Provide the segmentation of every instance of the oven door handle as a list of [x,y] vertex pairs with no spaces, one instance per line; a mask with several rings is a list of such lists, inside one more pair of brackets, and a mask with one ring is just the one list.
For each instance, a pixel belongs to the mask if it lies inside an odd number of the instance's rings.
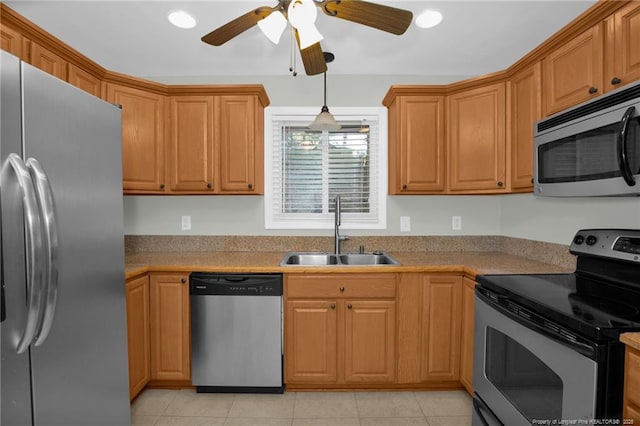
[[[500,300],[508,300],[503,296],[499,295],[486,289],[482,289],[477,286],[476,291],[477,296],[504,315],[526,327],[542,334],[548,338],[558,343],[568,347],[591,359],[596,360],[598,356],[597,349],[591,344],[571,339],[564,335],[548,328],[544,327],[517,314],[512,312],[483,293],[483,291],[489,292]],[[536,316],[533,312],[528,312],[531,317]]]
[[628,130],[631,119],[636,107],[632,106],[626,110],[620,123],[622,126],[617,138],[617,145],[618,163],[621,174],[626,183],[630,186],[635,186],[636,182],[629,164],[627,156],[627,142]]

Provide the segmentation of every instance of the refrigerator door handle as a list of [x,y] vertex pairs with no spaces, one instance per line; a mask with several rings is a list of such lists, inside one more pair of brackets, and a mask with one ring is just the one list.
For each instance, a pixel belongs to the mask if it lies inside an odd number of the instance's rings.
[[31,171],[35,185],[36,192],[41,214],[42,228],[44,232],[44,281],[43,279],[44,287],[45,307],[40,319],[37,333],[34,341],[35,346],[40,346],[46,339],[52,327],[56,304],[58,288],[58,271],[57,267],[58,247],[58,235],[53,196],[49,180],[46,174],[38,161],[34,158],[29,158],[26,163],[27,168]]
[[43,249],[40,218],[34,185],[29,171],[19,155],[12,153],[7,157],[6,165],[2,168],[5,174],[10,168],[15,173],[23,198],[24,217],[26,240],[27,302],[27,318],[23,333],[18,342],[15,349],[18,354],[25,352],[34,339],[40,319],[44,301],[42,264],[38,260],[41,256]]

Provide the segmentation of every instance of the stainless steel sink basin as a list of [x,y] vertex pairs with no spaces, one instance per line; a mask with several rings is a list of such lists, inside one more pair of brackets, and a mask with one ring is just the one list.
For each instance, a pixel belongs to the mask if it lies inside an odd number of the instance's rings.
[[381,253],[367,253],[365,254],[343,254],[339,255],[339,259],[340,263],[347,265],[399,265],[400,263],[396,260],[387,254]]
[[294,252],[286,255],[281,262],[281,266],[289,266],[293,265],[304,266],[366,266],[389,265],[401,265],[398,261],[389,255],[381,252],[371,253],[354,253],[337,255],[330,253],[298,253]]

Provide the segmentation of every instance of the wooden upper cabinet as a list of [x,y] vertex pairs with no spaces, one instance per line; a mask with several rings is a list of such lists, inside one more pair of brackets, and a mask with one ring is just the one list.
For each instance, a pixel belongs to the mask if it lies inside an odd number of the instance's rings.
[[29,63],[34,66],[62,80],[67,80],[67,72],[68,62],[64,59],[56,54],[32,41],[30,44],[30,48]]
[[617,12],[607,20],[607,40],[605,56],[605,89],[610,90],[640,79],[640,2],[635,1],[629,4]]
[[24,56],[23,38],[21,33],[3,24],[0,28],[0,48],[22,59],[26,59]]
[[106,87],[106,97],[108,101],[122,106],[123,177],[123,186],[125,193],[145,192],[150,193],[165,191],[165,160],[164,131],[165,97],[157,94],[116,84],[108,83]]
[[442,192],[445,186],[444,182],[445,144],[444,133],[444,96],[398,96],[389,107],[389,193],[394,194],[416,194]]
[[100,79],[80,68],[72,64],[68,64],[68,82],[73,85],[97,97],[101,97],[101,83]]
[[471,193],[484,193],[505,192],[507,186],[505,182],[505,168],[506,164],[505,147],[505,83],[498,83],[454,94],[448,97],[449,104],[448,113],[449,124],[448,153],[449,190],[453,193],[460,191]]
[[603,93],[603,46],[602,25],[598,24],[560,47],[545,57],[543,61],[543,91],[545,115],[550,115],[599,95]]
[[172,96],[170,102],[169,170],[171,185],[171,191],[214,191],[216,185],[214,174],[216,168],[214,164],[215,157],[214,132],[214,98],[210,96]]
[[219,141],[220,163],[220,193],[254,193],[259,194],[263,192],[263,120],[262,109],[258,110],[256,96],[248,95],[225,95],[219,97]]
[[536,63],[535,65],[516,74],[508,83],[510,100],[510,115],[507,121],[509,125],[508,146],[510,150],[510,159],[511,191],[531,191],[533,182],[533,135],[535,122],[542,118],[541,70],[541,63]]

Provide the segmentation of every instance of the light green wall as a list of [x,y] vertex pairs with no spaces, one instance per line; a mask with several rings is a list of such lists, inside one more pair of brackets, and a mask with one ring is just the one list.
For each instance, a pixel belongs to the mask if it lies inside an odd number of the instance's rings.
[[[385,231],[344,231],[352,235],[501,235],[564,244],[568,244],[577,229],[603,227],[640,228],[640,198],[541,198],[528,194],[499,196],[389,196],[387,209],[388,227]],[[277,231],[264,229],[263,197],[235,196],[127,196],[124,201],[125,213],[125,233],[134,235],[332,235],[332,230],[308,231]],[[332,76],[328,75],[328,106],[379,106],[391,84],[442,84],[463,79],[464,76],[445,77],[401,76]],[[155,79],[168,84],[212,84],[263,83],[273,106],[322,106],[322,76],[313,77],[284,75],[261,77],[235,77],[184,79]],[[411,220],[411,233],[401,233],[399,228],[400,216],[409,216]],[[180,231],[181,215],[192,216],[192,231]],[[451,230],[451,219],[453,215],[462,216],[462,231]]]

